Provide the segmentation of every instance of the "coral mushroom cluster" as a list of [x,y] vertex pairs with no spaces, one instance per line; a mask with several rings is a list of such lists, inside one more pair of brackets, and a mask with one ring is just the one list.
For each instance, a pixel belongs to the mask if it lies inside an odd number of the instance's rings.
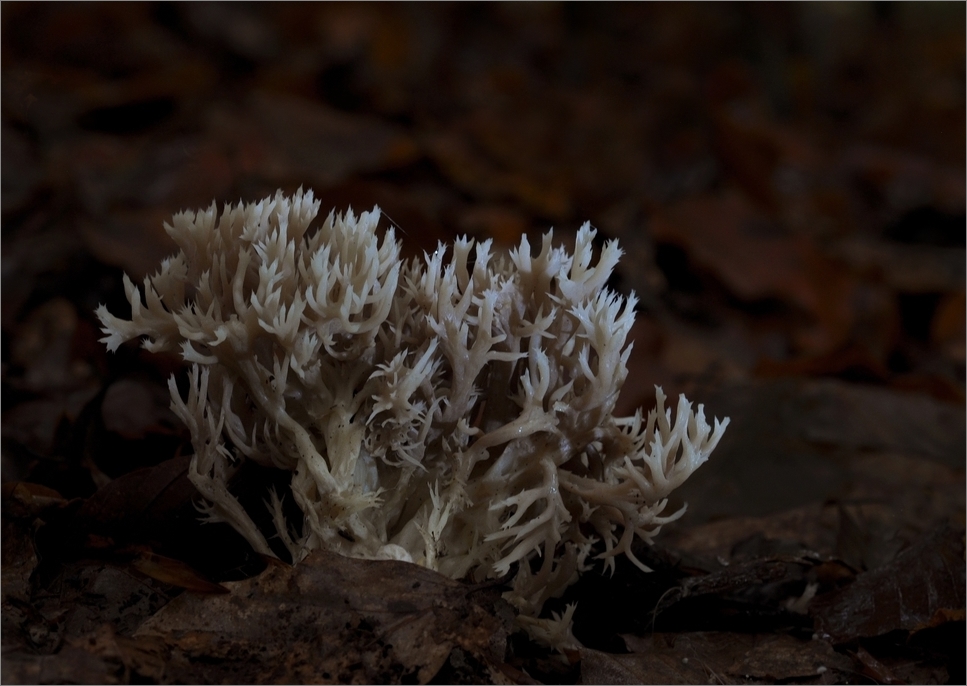
[[333,215],[313,228],[320,202],[302,190],[245,205],[177,214],[166,228],[180,250],[138,288],[125,276],[131,319],[114,317],[103,306],[97,309],[110,350],[137,336],[150,351],[178,351],[191,367],[187,398],[170,382],[173,408],[190,429],[194,451],[189,477],[208,502],[211,515],[230,523],[261,553],[274,554],[265,535],[232,493],[232,478],[245,460],[291,472],[291,494],[305,518],[288,522],[279,495],[267,493],[277,535],[296,561],[318,547],[355,557],[406,559],[454,577],[488,578],[517,570],[510,598],[525,615],[537,615],[546,599],[559,594],[587,565],[594,546],[609,563],[620,553],[637,563],[630,548],[635,536],[649,541],[662,525],[681,514],[663,515],[667,496],[710,456],[729,420],[710,424],[681,396],[674,415],[657,388],[657,407],[646,416],[613,417],[614,404],[626,376],[635,303],[605,288],[621,253],[615,242],[607,242],[593,262],[593,230],[586,224],[577,234],[573,255],[554,245],[549,231],[535,257],[526,236],[509,255],[494,254],[490,243],[462,239],[419,260],[402,261],[392,228],[378,236],[379,211]]

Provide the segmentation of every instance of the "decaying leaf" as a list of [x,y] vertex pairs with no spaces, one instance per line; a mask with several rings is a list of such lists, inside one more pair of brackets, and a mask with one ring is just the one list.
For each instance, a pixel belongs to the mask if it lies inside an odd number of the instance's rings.
[[861,646],[857,650],[856,655],[856,659],[862,666],[862,670],[865,675],[875,680],[876,683],[883,684],[891,684],[902,683],[893,675],[891,670],[877,659]]
[[844,674],[850,671],[852,666],[849,659],[836,653],[827,642],[819,640],[804,641],[782,634],[756,637],[751,647],[746,648],[725,671],[731,676],[756,679],[771,682],[778,682],[790,679],[828,675],[826,680],[842,683]]
[[22,653],[4,656],[0,677],[5,684],[61,684],[66,683],[113,684],[118,682],[115,671],[101,658],[80,648],[68,646],[57,653],[50,655],[34,655]]
[[898,528],[892,508],[879,505],[859,505],[851,507],[840,505],[840,524],[836,547],[836,557],[856,570],[870,570],[875,569],[891,561],[904,546],[905,540],[896,534]]
[[836,536],[836,507],[816,503],[760,517],[743,516],[727,518],[692,527],[670,530],[661,543],[678,551],[713,558],[718,557],[728,561],[744,542],[756,537],[778,542],[824,555],[833,553]]
[[80,648],[111,663],[120,663],[123,670],[120,680],[123,683],[131,683],[133,673],[157,682],[163,677],[165,664],[161,654],[161,642],[149,637],[134,639],[117,634],[111,625],[105,624],[89,635],[79,639],[70,640],[69,644],[76,648]]
[[3,514],[17,518],[29,518],[41,515],[47,509],[64,505],[67,501],[55,490],[40,484],[25,482],[8,482],[3,484],[2,492],[3,502]]
[[30,589],[29,580],[38,562],[36,552],[30,536],[23,525],[19,522],[11,522],[3,521],[2,557],[2,588],[4,599],[8,594],[20,598],[25,598],[29,596]]
[[863,637],[874,637],[898,630],[913,631],[930,625],[941,610],[964,608],[965,602],[964,532],[943,527],[902,552],[889,564],[858,576],[856,581],[840,590],[818,597],[810,608],[822,631],[830,636],[834,642],[844,642]]
[[[420,567],[402,562],[356,560],[318,551],[294,568],[271,566],[257,578],[225,584],[231,593],[223,596],[181,595],[143,625],[135,635],[161,637],[170,654],[165,681],[260,683],[397,683],[409,681],[428,682],[441,668],[455,648],[486,666],[492,680],[502,680],[497,668],[503,657],[507,628],[471,596],[473,588]],[[492,602],[497,595],[481,595]]]
[[92,633],[76,639],[68,639],[65,646],[53,655],[39,655],[21,651],[4,653],[2,679],[4,683],[37,684],[79,683],[106,684],[141,682],[146,679],[150,682],[160,682],[164,673],[164,664],[158,642],[150,638],[133,639],[119,635],[110,624],[104,624]]
[[184,562],[147,551],[142,551],[131,561],[131,566],[147,576],[171,585],[201,593],[213,593],[220,594],[229,592],[222,586],[212,582]]
[[116,433],[129,440],[141,439],[152,434],[167,434],[176,433],[177,419],[168,407],[170,399],[161,386],[148,384],[138,379],[122,379],[108,386],[101,407],[101,414],[105,429]]
[[[81,639],[108,624],[120,635],[129,636],[147,619],[153,615],[170,600],[170,596],[175,589],[152,578],[146,578],[127,569],[101,562],[87,560],[65,564],[57,568],[57,575],[50,579],[51,566],[43,566],[37,571],[32,598],[15,606],[22,618],[12,627],[13,633],[4,636],[4,640],[10,639],[15,645],[22,636],[29,644],[28,652],[55,652],[62,646]],[[8,613],[4,607],[5,624]]]
[[5,605],[9,596],[23,601],[29,598],[31,590],[30,579],[39,562],[32,531],[32,520],[44,511],[61,506],[66,502],[56,491],[41,485],[22,482],[7,482],[2,487],[2,594]]
[[823,641],[803,641],[784,634],[749,634],[718,632],[696,632],[685,634],[655,634],[649,637],[625,636],[625,642],[633,652],[629,654],[615,655],[589,650],[583,652],[581,684],[625,683],[654,683],[677,684],[713,683],[746,683],[750,680],[772,682],[799,680],[815,683],[841,683],[853,666],[849,659],[834,652],[831,646]]
[[77,519],[88,531],[120,541],[125,540],[139,532],[143,535],[149,535],[151,529],[170,525],[170,518],[194,498],[194,490],[187,478],[187,471],[191,457],[175,457],[154,467],[136,470],[116,479],[100,489],[82,505],[77,514]]

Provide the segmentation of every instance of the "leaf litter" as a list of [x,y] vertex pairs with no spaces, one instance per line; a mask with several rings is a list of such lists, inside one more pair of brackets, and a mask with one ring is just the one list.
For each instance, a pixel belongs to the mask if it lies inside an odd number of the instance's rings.
[[[964,174],[963,31],[963,6],[681,8],[674,5],[450,7],[269,5],[211,11],[187,6],[24,6],[3,12],[3,163],[3,238],[3,681],[7,683],[230,681],[642,682],[931,683],[964,681]],[[123,303],[119,267],[141,276],[172,250],[160,224],[176,211],[307,184],[332,207],[380,205],[398,224],[412,257],[464,232],[514,245],[522,233],[551,226],[564,239],[586,218],[629,251],[611,286],[643,296],[623,402],[631,412],[655,383],[704,399],[709,412],[734,418],[717,455],[682,490],[689,512],[640,553],[653,574],[620,565],[612,577],[593,570],[548,612],[577,601],[574,629],[587,648],[556,656],[515,633],[498,587],[476,588],[395,563],[314,557],[296,568],[255,557],[225,525],[202,524],[185,470],[190,448],[166,407],[166,379],[181,363],[129,349],[107,356],[90,312],[100,302]],[[256,498],[249,483],[286,483],[268,470],[238,474],[239,497]]]

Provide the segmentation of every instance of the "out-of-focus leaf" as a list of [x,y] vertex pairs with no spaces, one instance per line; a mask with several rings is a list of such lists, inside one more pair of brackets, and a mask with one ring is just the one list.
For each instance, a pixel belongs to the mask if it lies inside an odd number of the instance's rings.
[[835,552],[838,558],[858,570],[871,570],[880,567],[894,559],[896,555],[904,546],[904,540],[898,536],[898,523],[891,508],[887,506],[840,506],[840,523]]
[[[807,440],[814,443],[851,449],[894,451],[902,454],[923,456],[952,466],[963,465],[963,437],[967,429],[963,407],[928,397],[875,388],[824,381],[805,385],[791,410],[798,410],[799,433]],[[901,423],[894,420],[898,417],[904,417]]]
[[[934,497],[954,505],[963,492],[964,436],[967,431],[963,407],[924,396],[832,380],[773,379],[729,384],[706,397],[705,415],[731,416],[731,424],[711,461],[672,495],[690,504],[686,520],[693,526],[713,519],[746,515],[760,516],[834,498],[841,500],[858,497],[882,499],[885,504],[901,499],[929,517],[918,526],[931,526],[933,518],[951,516],[956,510],[942,511]],[[916,490],[904,481],[904,469],[916,480]],[[837,520],[833,518],[831,533],[836,534]],[[875,466],[881,459],[885,463],[882,471]],[[930,491],[936,486],[937,497]]]
[[[861,144],[849,147],[843,154],[842,163],[848,172],[859,179],[877,193],[881,203],[894,212],[909,210],[918,203],[931,202],[947,212],[963,213],[965,205],[965,177],[962,163],[948,166],[943,164],[934,156],[928,157],[898,149]],[[944,132],[948,138],[952,132]]]
[[146,384],[136,379],[120,379],[108,387],[101,405],[101,413],[105,429],[118,433],[123,438],[132,440],[144,438],[148,434],[169,434],[175,432],[172,428],[178,421],[169,407],[170,398],[167,392],[161,386]]
[[9,170],[14,170],[18,173],[10,173],[2,175],[2,191],[0,191],[0,208],[4,214],[20,209],[30,198],[34,194],[42,180],[45,171],[39,160],[34,146],[28,137],[18,130],[4,123],[2,131],[3,140],[2,151],[2,165]]
[[851,276],[824,256],[813,243],[800,236],[788,233],[754,207],[740,193],[732,191],[714,195],[691,197],[667,208],[654,217],[651,228],[656,241],[680,245],[697,265],[712,272],[738,298],[749,301],[773,298],[792,305],[812,315],[817,328],[803,330],[799,337],[803,352],[817,352],[829,350],[841,343],[848,332],[854,315],[849,305],[854,282]]
[[461,231],[473,236],[481,236],[492,237],[500,246],[516,246],[529,226],[525,215],[511,207],[502,205],[491,204],[468,208],[459,218],[459,226]]
[[276,157],[280,155],[291,168],[287,174],[303,178],[309,183],[325,186],[333,185],[356,173],[389,169],[413,162],[418,157],[418,150],[414,141],[403,131],[383,121],[370,117],[350,116],[315,102],[280,94],[258,93],[251,96],[251,109],[265,136],[274,143]]
[[67,409],[63,398],[47,398],[23,402],[11,408],[3,414],[3,433],[6,438],[14,440],[38,455],[49,455],[52,451],[56,441],[58,429],[65,417]]
[[[102,220],[81,222],[80,232],[84,239],[85,247],[102,263],[120,267],[140,286],[140,279],[156,270],[160,261],[172,255],[176,250],[174,243],[164,231],[164,222],[171,220],[172,210],[161,207],[140,208],[114,212]],[[101,185],[96,180],[91,182],[95,186]]]
[[144,539],[157,535],[157,529],[166,525],[168,518],[182,510],[196,493],[187,478],[187,472],[191,457],[183,456],[168,460],[154,467],[139,469],[119,477],[101,488],[80,507],[71,528],[75,531],[109,537],[120,543],[139,538]]
[[[487,666],[496,680],[495,665],[502,661],[506,631],[492,612],[472,599],[473,588],[415,565],[400,562],[351,559],[318,551],[294,568],[269,567],[259,578],[225,584],[231,594],[220,596],[181,595],[141,627],[135,636],[159,636],[171,653],[165,679],[213,682],[356,683],[397,683],[411,680],[426,683],[437,673],[455,647]],[[493,603],[496,595],[483,595]]]
[[662,544],[686,553],[714,558],[718,557],[727,562],[742,542],[757,536],[773,541],[781,541],[823,555],[833,554],[836,535],[836,507],[815,504],[760,517],[733,517],[695,526],[669,531],[662,539]]
[[779,361],[768,358],[760,359],[755,370],[757,376],[764,377],[793,376],[823,376],[860,378],[869,381],[886,381],[890,375],[884,360],[878,358],[869,346],[856,343],[851,343],[833,350],[816,355],[801,356],[793,359]]
[[898,630],[913,631],[931,624],[942,610],[961,610],[965,604],[964,532],[943,527],[902,552],[889,564],[858,576],[855,582],[839,590],[817,597],[810,608],[822,631],[838,643],[865,637],[874,637]]
[[967,353],[967,323],[965,313],[967,309],[967,294],[963,291],[945,296],[940,302],[932,322],[930,334],[932,342],[939,346],[948,358],[960,364],[964,364]]
[[[199,494],[187,477],[191,456],[171,458],[153,467],[136,470],[111,481],[85,500],[72,501],[70,512],[57,512],[41,531],[41,548],[51,556],[66,561],[89,555],[123,566],[143,567],[140,571],[167,583],[208,592],[219,592],[206,579],[245,578],[261,570],[264,563],[238,533],[225,523],[204,523],[195,505]],[[241,479],[242,489],[249,481]]]
[[967,610],[963,607],[959,608],[941,608],[934,613],[930,620],[918,627],[916,631],[922,631],[940,626],[949,622],[964,622],[967,617]]
[[74,305],[66,299],[57,297],[50,300],[32,311],[26,321],[19,327],[11,353],[14,362],[24,367],[24,376],[21,384],[31,391],[46,391],[77,387],[90,377],[91,371],[86,362],[72,359],[72,342],[78,323],[78,316]]
[[836,245],[836,254],[856,271],[869,273],[876,278],[885,280],[895,291],[907,293],[955,293],[964,288],[966,274],[964,248],[901,244],[897,242],[877,241],[867,238],[853,237]]
[[555,184],[543,183],[534,175],[526,173],[533,170],[506,169],[488,159],[478,151],[466,137],[455,131],[436,135],[427,139],[428,153],[441,169],[456,186],[480,199],[491,201],[514,199],[524,206],[544,216],[565,218],[572,212],[571,203],[564,188],[559,187],[564,183]]
[[187,5],[180,9],[186,21],[199,35],[228,50],[247,59],[256,60],[268,60],[276,56],[279,50],[280,38],[273,23],[267,21],[257,6],[250,7],[213,4]]
[[378,205],[382,213],[381,226],[395,228],[397,240],[402,241],[401,252],[403,259],[421,258],[424,253],[432,253],[440,242],[450,242],[454,235],[442,226],[443,214],[458,202],[458,198],[452,190],[421,184],[402,187],[396,184],[356,177],[331,189],[316,189],[322,208],[353,208],[357,210],[368,209]]
[[137,554],[130,564],[135,569],[149,577],[168,584],[200,593],[210,593],[221,594],[229,592],[226,588],[207,579],[198,572],[184,562],[146,551]]
[[4,327],[19,328],[18,317],[23,315],[22,309],[43,274],[67,271],[71,261],[83,250],[82,240],[72,228],[59,225],[49,226],[52,217],[42,210],[35,214],[20,231],[3,236],[3,258],[4,268],[0,276],[2,307],[0,318]]

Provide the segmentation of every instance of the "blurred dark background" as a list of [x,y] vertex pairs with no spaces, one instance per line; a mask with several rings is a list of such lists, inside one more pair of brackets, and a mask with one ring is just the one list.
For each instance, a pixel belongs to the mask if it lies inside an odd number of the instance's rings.
[[[172,661],[139,667],[127,638],[181,587],[210,591],[210,581],[247,578],[266,566],[227,525],[199,525],[196,493],[186,477],[190,437],[169,410],[168,377],[184,377],[179,358],[147,354],[132,343],[108,355],[92,311],[101,303],[124,315],[123,272],[139,280],[174,250],[162,226],[176,212],[311,187],[325,211],[382,207],[411,257],[464,233],[508,247],[551,228],[566,244],[585,220],[626,250],[610,286],[641,298],[628,379],[618,403],[622,414],[653,406],[656,383],[673,399],[681,392],[731,424],[711,460],[674,494],[669,512],[687,500],[688,512],[638,555],[660,570],[648,576],[621,560],[615,577],[590,574],[551,610],[578,599],[575,634],[588,645],[617,652],[660,649],[651,632],[720,629],[714,650],[696,633],[701,654],[668,653],[676,672],[635,672],[636,683],[730,678],[771,682],[963,683],[963,531],[965,523],[965,131],[965,3],[344,3],[31,3],[3,2],[0,6],[2,113],[2,275],[3,681],[107,683],[109,679],[159,680]],[[252,513],[261,513],[268,483],[285,492],[288,473],[243,469],[232,488]],[[729,583],[678,612],[657,608],[683,575]],[[529,661],[527,648],[515,643],[506,659],[551,684],[577,679],[575,663]],[[580,670],[587,683],[615,683],[615,672],[594,673],[594,653],[584,653]],[[751,631],[778,633],[750,659]],[[754,576],[779,560],[786,582]],[[205,671],[188,671],[184,681],[205,681]],[[439,683],[461,683],[444,670]]]
[[[505,247],[552,227],[565,242],[585,220],[627,252],[611,286],[642,298],[623,410],[650,405],[655,382],[733,417],[732,443],[722,445],[722,470],[758,457],[747,484],[727,490],[711,471],[703,487],[724,494],[720,508],[694,503],[694,518],[768,511],[836,493],[850,479],[816,457],[872,448],[931,458],[963,472],[965,334],[965,4],[961,3],[546,4],[2,3],[2,323],[4,479],[33,479],[80,496],[122,472],[170,457],[183,436],[168,412],[164,379],[179,363],[128,350],[107,356],[91,311],[101,302],[124,312],[121,272],[142,277],[172,250],[162,224],[175,211],[311,187],[323,200],[323,210],[380,206],[401,231],[408,256],[460,234],[492,238]],[[773,480],[757,503],[748,503],[764,472]]]

